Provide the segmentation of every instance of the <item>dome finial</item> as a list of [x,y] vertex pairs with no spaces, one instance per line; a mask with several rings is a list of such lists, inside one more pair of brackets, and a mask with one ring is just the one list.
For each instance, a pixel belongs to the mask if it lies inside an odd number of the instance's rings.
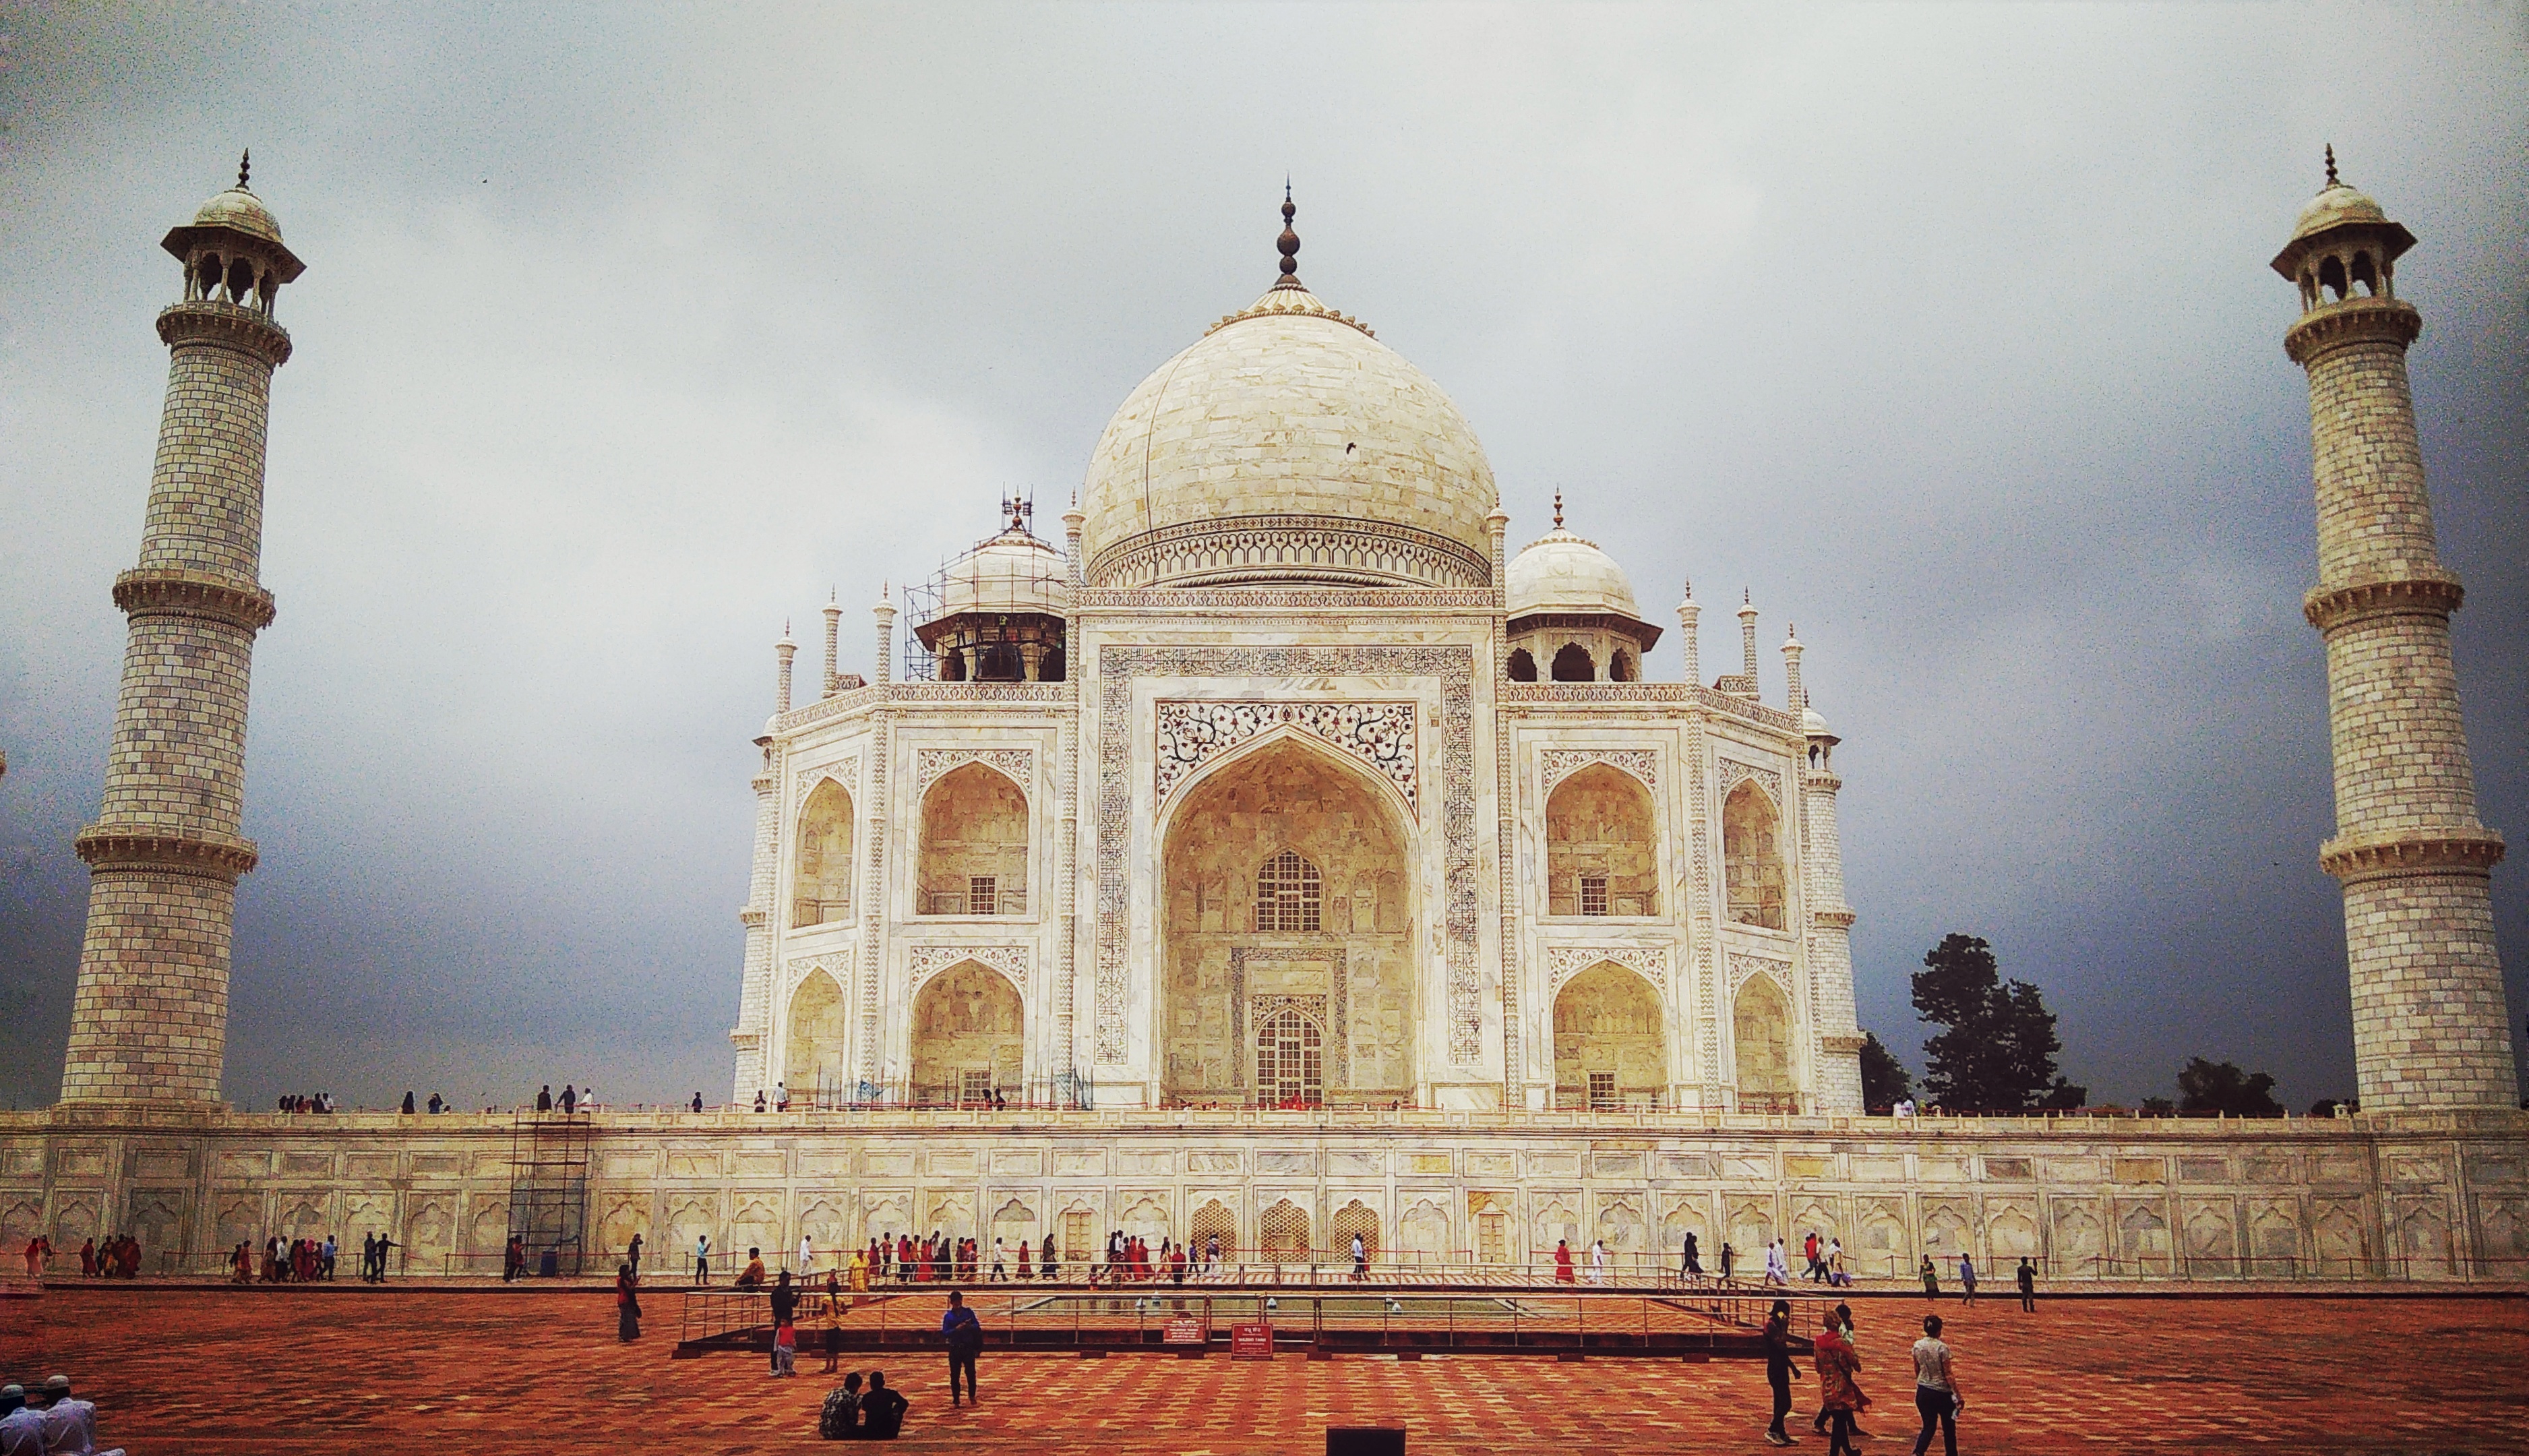
[[2333,150],[2332,141],[2325,146],[2326,186],[2333,187],[2340,185],[2338,166]]
[[1296,273],[1296,255],[1302,244],[1292,225],[1297,208],[1292,200],[1290,180],[1286,177],[1286,196],[1281,208],[1284,226],[1277,242],[1277,248],[1280,255],[1279,276],[1274,288],[1296,290],[1304,288]]
[[1553,524],[1556,529],[1562,529],[1564,524],[1563,497],[1559,489],[1554,493],[1553,502]]
[[241,163],[237,186],[240,190],[246,190],[250,165],[250,147],[242,151]]

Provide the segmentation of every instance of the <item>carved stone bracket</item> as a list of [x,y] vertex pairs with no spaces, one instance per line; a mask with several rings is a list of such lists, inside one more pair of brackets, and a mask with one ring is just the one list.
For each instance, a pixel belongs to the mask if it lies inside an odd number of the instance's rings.
[[2437,830],[2394,830],[2340,836],[2321,845],[2321,870],[2346,885],[2375,880],[2433,874],[2486,875],[2503,857],[2506,845],[2499,834],[2483,829],[2452,828]]
[[1297,702],[1164,700],[1157,703],[1155,802],[1160,804],[1202,765],[1276,727],[1288,726],[1317,738],[1368,765],[1397,787],[1409,809],[1419,817],[1416,722],[1418,710],[1413,702]]
[[847,795],[858,796],[859,759],[856,753],[832,764],[801,770],[794,781],[793,812],[794,817],[820,782],[831,780],[836,782]]
[[1561,780],[1590,765],[1602,763],[1631,775],[1656,793],[1658,786],[1658,754],[1655,749],[1599,749],[1544,750],[1539,759],[1542,792],[1549,794]]
[[2430,616],[2446,618],[2459,609],[2465,593],[2457,580],[2446,575],[2363,583],[2337,589],[2314,589],[2304,597],[2304,616],[2324,635],[2341,626],[2390,616]]
[[781,983],[781,1004],[786,1008],[790,998],[811,972],[823,971],[834,980],[838,990],[847,996],[851,981],[852,953],[848,947],[839,952],[792,958],[783,963]]
[[970,959],[1002,973],[1024,994],[1029,982],[1033,956],[1032,946],[1022,944],[990,945],[948,944],[919,944],[908,947],[908,996],[916,992],[933,976]]
[[1786,806],[1782,776],[1775,771],[1748,764],[1724,757],[1716,758],[1716,794],[1724,798],[1743,782],[1753,779],[1768,794],[1779,809]]
[[1023,793],[1034,796],[1034,750],[1030,748],[977,749],[927,749],[919,750],[914,797],[918,800],[940,777],[969,763],[984,763],[1010,778]]
[[1547,949],[1548,980],[1547,997],[1549,1002],[1568,979],[1601,963],[1611,962],[1638,971],[1665,994],[1670,987],[1670,954],[1666,947],[1635,944],[1586,946],[1552,946]]
[[233,883],[255,867],[259,855],[253,841],[132,826],[92,825],[83,829],[75,840],[75,852],[95,871],[140,870]]
[[1792,963],[1786,960],[1728,952],[1726,958],[1733,995],[1751,977],[1760,974],[1770,977],[1788,998],[1793,992]]
[[113,589],[113,601],[130,617],[170,616],[188,617],[230,624],[253,632],[268,626],[277,615],[273,596],[261,587],[178,568],[136,568],[119,573]]

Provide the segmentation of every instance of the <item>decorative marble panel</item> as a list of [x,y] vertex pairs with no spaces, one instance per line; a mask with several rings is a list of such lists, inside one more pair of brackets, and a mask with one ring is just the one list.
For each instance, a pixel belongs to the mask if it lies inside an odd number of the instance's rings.
[[859,757],[856,753],[834,763],[802,770],[797,773],[793,782],[792,813],[794,818],[809,796],[819,784],[830,780],[836,782],[846,793],[858,797]]
[[1602,763],[1628,774],[1655,792],[1658,786],[1657,771],[1658,755],[1653,749],[1554,749],[1541,752],[1539,760],[1542,792],[1548,795],[1561,780],[1586,767]]
[[1592,946],[1554,946],[1548,948],[1548,1000],[1571,976],[1603,962],[1613,962],[1636,970],[1665,993],[1669,988],[1669,955],[1665,947],[1630,944]]
[[917,750],[917,778],[914,794],[917,801],[940,777],[966,764],[980,762],[1005,775],[1027,795],[1034,792],[1034,750],[1029,748],[945,748]]
[[1275,727],[1287,726],[1316,737],[1366,764],[1397,787],[1411,810],[1419,816],[1416,741],[1416,705],[1411,702],[1305,702],[1164,700],[1157,703],[1156,803],[1164,804],[1174,789],[1205,763]]
[[946,944],[918,944],[908,947],[908,994],[918,990],[934,975],[971,959],[999,971],[1024,993],[1028,985],[1032,961],[1032,946],[1023,944],[998,945]]

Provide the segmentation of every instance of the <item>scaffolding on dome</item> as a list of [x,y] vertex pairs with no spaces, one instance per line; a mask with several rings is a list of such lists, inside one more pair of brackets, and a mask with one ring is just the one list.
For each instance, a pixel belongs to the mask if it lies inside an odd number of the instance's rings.
[[[929,681],[939,678],[939,660],[934,648],[923,641],[923,627],[952,616],[994,618],[1046,614],[1046,605],[1068,587],[1068,562],[1062,553],[1032,533],[1033,499],[1010,496],[1001,500],[1002,531],[979,540],[953,558],[945,560],[929,579],[903,585],[903,610],[908,626],[901,643],[898,680]],[[986,646],[1021,640],[988,621],[978,627],[973,639]],[[1014,532],[1047,550],[984,554]]]

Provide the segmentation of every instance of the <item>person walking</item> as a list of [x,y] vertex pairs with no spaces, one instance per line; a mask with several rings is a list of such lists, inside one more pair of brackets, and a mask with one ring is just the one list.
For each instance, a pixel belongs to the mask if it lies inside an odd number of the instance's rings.
[[1927,1254],[1922,1257],[1918,1272],[1926,1299],[1937,1300],[1940,1293],[1938,1271],[1930,1256]]
[[1944,1441],[1946,1456],[1957,1456],[1956,1416],[1964,1410],[1964,1394],[1956,1379],[1949,1348],[1940,1336],[1944,1323],[1937,1315],[1923,1318],[1924,1336],[1911,1346],[1917,1379],[1916,1404],[1923,1423],[1914,1447],[1914,1456],[1925,1456],[1937,1423]]
[[698,1235],[695,1250],[695,1265],[694,1283],[697,1288],[706,1286],[708,1282],[710,1241],[708,1233]]
[[1801,1377],[1790,1349],[1790,1306],[1788,1300],[1776,1299],[1762,1330],[1767,1378],[1772,1394],[1772,1417],[1765,1438],[1772,1445],[1787,1446],[1796,1442],[1785,1430],[1785,1423],[1792,1406],[1790,1380]]
[[1699,1280],[1702,1274],[1699,1259],[1696,1234],[1690,1230],[1684,1234],[1681,1276],[1691,1280]]
[[633,1272],[637,1276],[640,1270],[644,1239],[642,1233],[636,1232],[629,1241],[627,1248],[627,1261]]
[[1959,1276],[1962,1287],[1962,1306],[1972,1306],[1976,1303],[1977,1287],[1977,1275],[1970,1254],[1962,1251],[1959,1262]]
[[637,1271],[628,1260],[619,1266],[616,1283],[619,1320],[619,1341],[628,1343],[639,1339],[641,1312],[637,1297]]
[[942,1333],[948,1356],[952,1408],[960,1404],[959,1382],[962,1370],[965,1399],[980,1401],[976,1391],[976,1365],[983,1343],[983,1332],[976,1315],[965,1306],[962,1292],[952,1291],[949,1296],[949,1307],[942,1319]]
[[1561,1284],[1574,1284],[1576,1280],[1573,1259],[1567,1240],[1558,1239],[1554,1255],[1554,1282]]
[[1358,1231],[1351,1238],[1351,1252],[1353,1263],[1353,1281],[1362,1282],[1367,1281],[1367,1267],[1368,1260],[1366,1244],[1362,1235]]
[[2023,1313],[2033,1313],[2035,1272],[2031,1260],[2022,1256],[2017,1273],[2017,1284]]
[[1820,1379],[1823,1413],[1827,1416],[1829,1440],[1828,1456],[1856,1456],[1853,1435],[1856,1417],[1869,1402],[1856,1383],[1861,1362],[1851,1342],[1845,1338],[1832,1312],[1823,1318],[1821,1330],[1814,1342],[1814,1363]]
[[803,1230],[799,1243],[797,1261],[797,1268],[800,1276],[804,1281],[814,1270],[814,1250],[810,1235]]
[[1607,1281],[1609,1255],[1602,1238],[1593,1242],[1590,1252],[1589,1283],[1596,1286],[1604,1286]]
[[1782,1240],[1778,1238],[1769,1243],[1766,1253],[1764,1282],[1769,1285],[1787,1286],[1789,1281],[1788,1257]]
[[1725,1240],[1719,1255],[1718,1273],[1720,1282],[1726,1285],[1732,1280],[1735,1267],[1736,1253],[1735,1247]]

